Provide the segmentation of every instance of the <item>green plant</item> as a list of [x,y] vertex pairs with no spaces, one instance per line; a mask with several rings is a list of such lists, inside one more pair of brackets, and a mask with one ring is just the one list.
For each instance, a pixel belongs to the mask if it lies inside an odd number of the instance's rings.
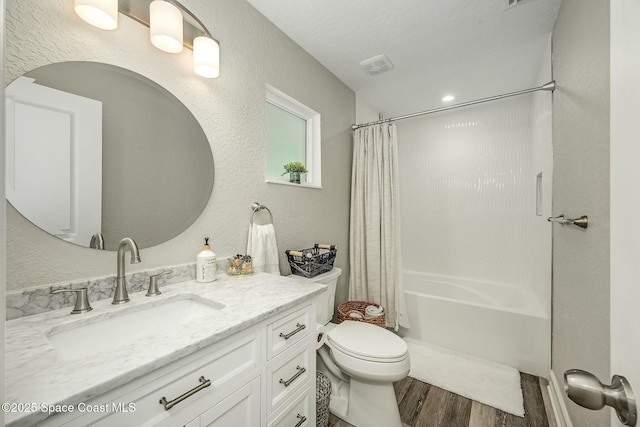
[[305,165],[300,162],[291,162],[284,165],[285,172],[282,175],[293,172],[307,173],[308,171],[305,166]]

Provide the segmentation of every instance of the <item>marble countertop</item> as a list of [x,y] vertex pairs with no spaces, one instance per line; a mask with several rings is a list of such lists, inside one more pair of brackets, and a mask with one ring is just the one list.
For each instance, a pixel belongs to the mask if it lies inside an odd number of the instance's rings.
[[[6,322],[5,364],[5,402],[15,405],[4,413],[6,425],[13,427],[33,425],[49,416],[42,409],[49,405],[77,405],[208,346],[224,338],[310,299],[324,290],[325,286],[297,278],[276,276],[262,273],[236,279],[219,274],[216,281],[209,283],[185,282],[162,287],[162,295],[145,298],[145,292],[130,294],[131,302],[113,306],[110,299],[92,302],[93,311],[79,315],[70,315],[70,307]],[[70,322],[90,323],[106,313],[130,311],[143,304],[162,304],[166,299],[177,298],[185,294],[196,294],[200,300],[224,304],[224,308],[189,325],[182,333],[168,341],[151,339],[138,341],[134,345],[109,352],[102,357],[94,357],[75,360],[58,360],[56,351],[45,335],[53,328],[64,329],[71,327]],[[141,325],[129,325],[133,328],[145,328]]]

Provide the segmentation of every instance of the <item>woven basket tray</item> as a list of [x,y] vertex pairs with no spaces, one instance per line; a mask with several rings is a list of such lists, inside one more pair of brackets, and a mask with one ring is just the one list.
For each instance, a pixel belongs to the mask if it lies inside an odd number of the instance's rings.
[[[367,306],[372,305],[376,307],[380,307],[380,305],[374,303],[363,301],[348,301],[338,305],[338,323],[341,323],[346,320],[356,321],[360,321],[373,324],[385,328],[386,326],[386,309],[380,316],[372,318],[365,318],[365,311]],[[350,314],[356,312],[362,316],[362,319],[355,319],[349,316]]]

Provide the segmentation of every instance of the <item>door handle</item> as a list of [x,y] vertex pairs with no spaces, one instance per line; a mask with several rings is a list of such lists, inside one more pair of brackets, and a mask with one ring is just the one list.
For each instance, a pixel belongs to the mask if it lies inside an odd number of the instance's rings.
[[624,376],[613,375],[610,385],[605,385],[601,383],[597,377],[588,372],[576,369],[572,369],[565,372],[564,377],[565,387],[565,391],[570,399],[579,405],[589,409],[596,410],[602,409],[605,405],[613,407],[616,411],[618,417],[623,424],[629,426],[635,426],[637,421],[637,408],[634,394],[629,383]]

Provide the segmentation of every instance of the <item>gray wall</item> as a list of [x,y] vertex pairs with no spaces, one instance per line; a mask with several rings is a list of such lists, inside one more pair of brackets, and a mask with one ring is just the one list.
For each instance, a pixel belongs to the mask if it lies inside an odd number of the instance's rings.
[[[170,241],[141,251],[142,263],[126,267],[128,272],[167,265],[194,262],[204,236],[210,236],[213,250],[221,257],[245,252],[251,202],[258,201],[269,207],[273,213],[281,257],[281,270],[288,274],[288,266],[282,253],[286,249],[301,249],[316,242],[337,244],[340,248],[336,264],[344,269],[338,290],[338,303],[346,298],[348,271],[348,233],[351,157],[351,125],[355,119],[355,94],[248,4],[240,0],[183,0],[183,4],[200,18],[221,43],[221,77],[212,81],[193,74],[190,50],[176,55],[165,54],[149,44],[148,29],[120,15],[119,29],[111,32],[97,29],[81,21],[73,11],[73,2],[66,0],[7,0],[6,76],[5,84],[29,70],[49,63],[73,60],[98,61],[130,69],[162,85],[184,103],[200,123],[209,140],[215,164],[215,180],[211,197],[203,213],[190,228]],[[265,84],[270,84],[322,114],[322,190],[265,183]],[[26,221],[11,206],[7,204],[7,246],[8,290],[105,275],[115,275],[116,253],[91,250],[71,245],[49,236]]]
[[[605,382],[609,377],[609,153],[609,56],[609,2],[597,0],[564,0],[554,30],[553,53],[554,77],[558,85],[553,97],[554,182],[553,213],[571,216],[589,215],[590,224],[587,230],[553,225],[553,308],[552,369],[559,384],[563,384],[563,373],[570,368],[589,370]],[[590,411],[565,400],[573,425],[609,425],[609,411]]]

